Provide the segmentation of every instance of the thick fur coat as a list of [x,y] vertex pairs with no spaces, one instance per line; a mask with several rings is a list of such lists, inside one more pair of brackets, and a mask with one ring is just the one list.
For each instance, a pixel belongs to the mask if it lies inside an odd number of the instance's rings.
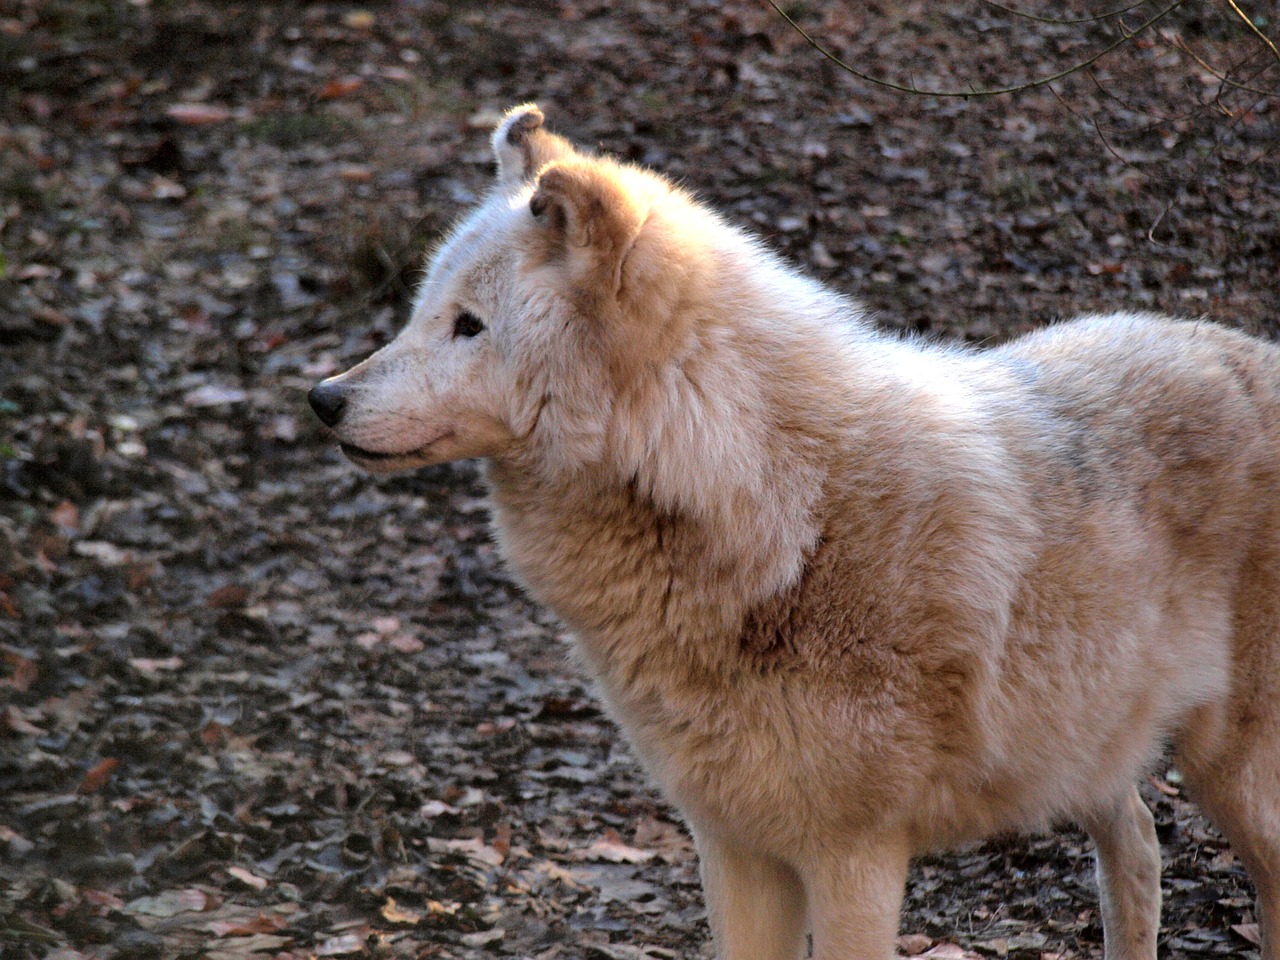
[[1280,350],[1210,323],[1131,315],[1083,317],[981,353],[895,340],[874,330],[856,305],[797,274],[658,174],[579,151],[544,129],[536,106],[515,108],[493,135],[500,172],[492,192],[433,256],[409,325],[392,345],[313,391],[312,402],[355,463],[378,472],[472,456],[486,457],[500,551],[531,592],[572,626],[578,651],[650,773],[685,816],[697,842],[716,947],[723,960],[792,960],[808,930],[822,960],[885,960],[891,953],[908,860],[917,853],[1065,819],[1082,822],[1097,844],[1108,960],[1153,960],[1159,919],[1159,846],[1135,784],[1168,743],[1203,808],[1228,835],[1258,886],[1266,960],[1280,959]]

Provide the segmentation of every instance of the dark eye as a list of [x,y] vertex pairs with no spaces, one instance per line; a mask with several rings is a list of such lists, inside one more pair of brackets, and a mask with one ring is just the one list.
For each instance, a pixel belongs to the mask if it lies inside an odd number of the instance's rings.
[[463,311],[456,317],[453,332],[453,337],[474,337],[485,329],[484,323],[474,314],[469,311]]

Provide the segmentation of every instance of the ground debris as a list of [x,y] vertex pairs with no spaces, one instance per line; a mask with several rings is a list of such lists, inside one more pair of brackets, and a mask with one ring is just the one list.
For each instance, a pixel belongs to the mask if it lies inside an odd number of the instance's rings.
[[[817,275],[866,300],[892,327],[988,342],[1074,312],[1125,307],[1217,316],[1274,335],[1280,177],[1273,155],[1276,105],[1241,107],[1226,127],[1213,100],[1184,111],[1186,68],[1145,47],[1112,61],[1127,110],[1180,117],[1157,129],[1122,115],[1083,77],[1009,101],[933,101],[864,88],[812,57],[763,3],[440,3],[385,5],[11,0],[0,20],[0,737],[0,955],[71,960],[141,957],[598,957],[610,960],[709,956],[692,844],[564,654],[564,628],[528,602],[495,559],[477,467],[465,462],[377,482],[347,466],[305,407],[305,389],[386,343],[406,317],[422,251],[489,185],[487,128],[507,105],[538,97],[553,127],[628,159],[654,163]],[[1101,930],[1087,839],[1070,831],[922,860],[913,871],[903,917],[904,955],[1052,960],[1101,956]],[[1256,957],[1257,926],[1243,869],[1184,799],[1175,773],[1163,771],[1147,785],[1166,853],[1164,957]],[[970,57],[944,56],[963,31],[924,31],[936,14],[917,0],[892,8],[798,4],[827,41],[880,76],[918,68],[922,85],[966,63],[1032,70],[1075,41],[985,11]],[[1113,154],[1094,137],[1098,116],[1122,142]]]

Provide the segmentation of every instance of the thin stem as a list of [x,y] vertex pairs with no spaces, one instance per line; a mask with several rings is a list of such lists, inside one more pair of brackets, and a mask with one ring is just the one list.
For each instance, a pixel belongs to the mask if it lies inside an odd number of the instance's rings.
[[1234,0],[1227,0],[1228,4],[1232,9],[1246,24],[1249,28],[1272,52],[1278,61],[1280,61],[1280,51],[1275,44],[1252,20],[1237,4]]
[[1097,22],[1122,15],[1144,5],[1150,0],[1140,0],[1127,6],[1101,14],[1087,17],[1068,19],[1063,19],[1041,16],[1013,8],[992,0],[981,0],[986,4],[1014,16],[1041,23],[1056,25],[1077,25]]
[[974,89],[966,91],[922,89],[914,84],[905,85],[871,76],[849,65],[809,35],[773,0],[765,0],[781,17],[815,49],[827,59],[845,71],[869,83],[901,92],[918,95],[951,98],[989,97],[1020,92],[1049,84],[1073,74],[1090,66],[1146,30],[1184,4],[1188,0],[1176,0],[1132,31],[1127,31],[1117,40],[1090,57],[1054,74],[1016,85],[996,88]]
[[1234,133],[1246,115],[1246,111],[1241,111],[1230,120],[1225,130],[1220,130],[1215,134],[1213,146],[1194,166],[1189,176],[1182,180],[1177,195],[1167,203],[1148,231],[1148,240],[1156,245],[1163,245],[1155,239],[1155,231],[1180,198],[1186,195],[1188,185],[1198,181],[1202,172],[1211,161],[1223,162],[1221,154],[1228,133]]
[[1179,51],[1193,60],[1208,73],[1220,81],[1224,85],[1270,98],[1280,96],[1280,90],[1266,90],[1234,80],[1228,74],[1221,72],[1208,63],[1193,51],[1181,37],[1168,37],[1162,35],[1162,39]]
[[1096,118],[1092,116],[1086,118],[1073,108],[1065,101],[1051,84],[1048,89],[1062,108],[1079,120],[1090,122],[1104,147],[1109,153],[1125,167],[1133,170],[1141,176],[1148,175],[1116,150],[1106,136]]

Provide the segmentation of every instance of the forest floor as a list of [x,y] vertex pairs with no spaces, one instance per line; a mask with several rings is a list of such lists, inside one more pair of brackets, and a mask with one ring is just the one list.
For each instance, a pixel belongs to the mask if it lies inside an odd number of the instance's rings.
[[[1079,312],[1131,308],[1206,315],[1273,337],[1280,328],[1280,107],[1274,99],[1222,84],[1176,45],[1260,88],[1278,74],[1222,5],[1186,4],[1133,44],[1051,86],[996,99],[920,97],[874,87],[833,68],[758,0],[344,3],[10,0],[0,5],[0,957],[80,958],[415,957],[662,958],[710,956],[691,843],[568,658],[563,627],[525,599],[494,556],[481,480],[470,462],[374,481],[346,464],[306,410],[305,389],[387,341],[402,323],[422,250],[484,190],[492,172],[487,129],[509,104],[538,99],[552,127],[584,143],[667,171],[813,274],[869,303],[886,327],[984,344]],[[1036,959],[1102,956],[1089,841],[1067,828],[1050,836],[1000,840],[915,865],[903,916],[903,953]],[[1031,22],[980,2],[790,5],[787,9],[860,70],[908,83],[965,88],[1052,73],[1112,41],[1118,20],[1070,25]],[[1165,855],[1162,957],[1257,956],[1249,881],[1221,838],[1195,814],[1166,764],[1147,783]],[[1131,28],[1158,10],[1148,3],[1122,17]]]

